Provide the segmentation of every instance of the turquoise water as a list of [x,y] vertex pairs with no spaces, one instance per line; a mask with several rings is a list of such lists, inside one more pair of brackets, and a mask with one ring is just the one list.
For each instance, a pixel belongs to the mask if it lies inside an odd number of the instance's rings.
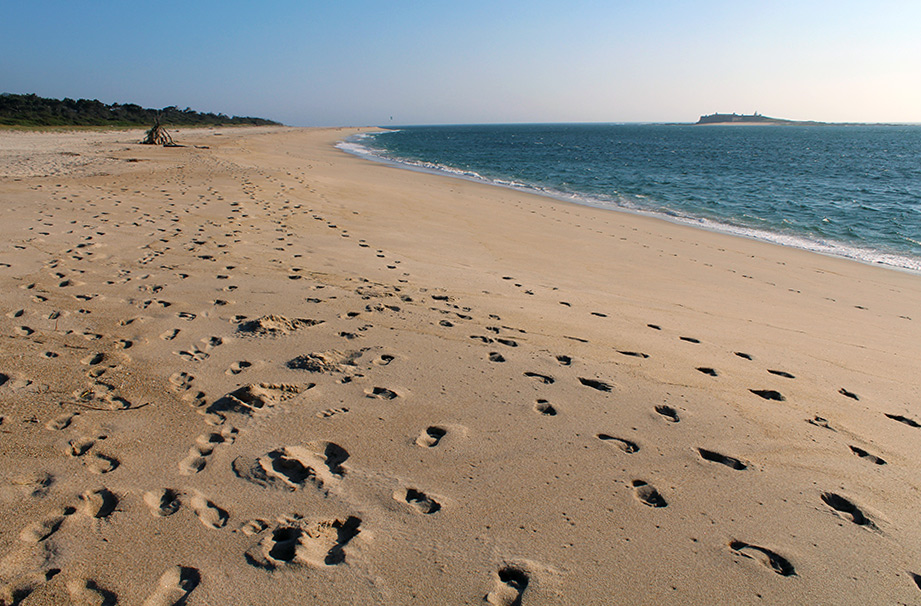
[[412,167],[540,193],[579,203],[664,216],[672,220],[838,256],[921,272],[921,126],[732,126],[563,124],[405,127],[381,133],[358,135],[339,145],[348,151]]

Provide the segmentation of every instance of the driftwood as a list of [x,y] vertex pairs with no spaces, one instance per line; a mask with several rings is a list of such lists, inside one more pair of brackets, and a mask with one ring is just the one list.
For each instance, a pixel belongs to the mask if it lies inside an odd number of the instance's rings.
[[174,143],[170,135],[166,129],[160,125],[159,119],[157,119],[155,125],[147,131],[145,139],[141,141],[142,144],[159,145],[170,147],[179,147],[179,144]]

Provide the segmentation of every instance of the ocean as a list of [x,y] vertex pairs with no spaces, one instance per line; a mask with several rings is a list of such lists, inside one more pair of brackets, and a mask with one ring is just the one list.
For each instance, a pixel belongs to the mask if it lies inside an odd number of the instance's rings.
[[383,132],[359,134],[339,144],[345,151],[404,166],[524,190],[594,207],[650,214],[699,227],[921,273],[921,125],[810,126],[804,125],[763,126],[630,124],[548,124],[544,125],[492,125],[400,127]]

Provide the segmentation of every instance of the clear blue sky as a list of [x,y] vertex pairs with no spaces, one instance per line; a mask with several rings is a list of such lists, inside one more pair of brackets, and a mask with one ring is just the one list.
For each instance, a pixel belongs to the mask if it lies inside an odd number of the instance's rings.
[[431,0],[418,2],[353,0],[243,2],[238,0],[162,1],[0,0],[0,92],[138,103],[146,107],[181,106],[200,110],[273,118],[292,125],[368,125],[443,123],[694,121],[702,113],[758,111],[771,116],[832,121],[921,122],[921,2],[916,0],[834,1],[678,1]]

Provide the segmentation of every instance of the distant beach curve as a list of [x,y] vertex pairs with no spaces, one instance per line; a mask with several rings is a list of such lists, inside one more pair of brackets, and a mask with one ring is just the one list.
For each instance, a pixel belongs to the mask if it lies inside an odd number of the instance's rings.
[[921,271],[921,145],[921,126],[788,126],[781,129],[698,129],[688,125],[490,125],[480,126],[406,127],[394,131],[363,135],[342,145],[344,149],[420,168],[526,190],[599,207],[649,213],[688,224],[894,268]]

